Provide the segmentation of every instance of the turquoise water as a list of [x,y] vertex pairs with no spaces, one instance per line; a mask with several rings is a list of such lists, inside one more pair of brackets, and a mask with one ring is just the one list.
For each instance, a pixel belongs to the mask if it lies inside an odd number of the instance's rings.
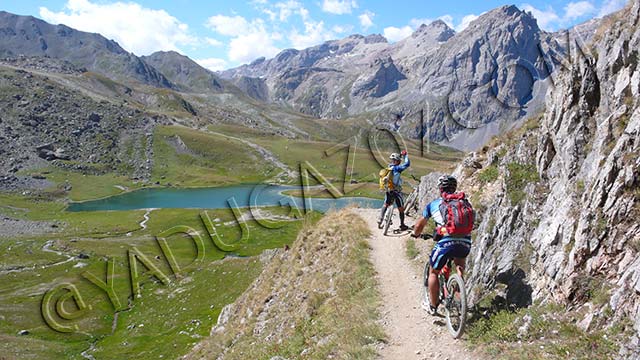
[[336,199],[327,199],[309,198],[305,201],[301,198],[282,194],[281,191],[300,188],[295,186],[269,185],[240,185],[238,186],[182,189],[178,188],[159,188],[143,189],[97,200],[71,203],[68,207],[67,211],[131,210],[153,208],[203,208],[210,209],[229,208],[229,203],[235,201],[238,207],[256,207],[293,205],[303,209],[325,212],[330,209],[339,209],[351,204],[355,204],[365,208],[377,208],[382,206],[382,200],[358,197],[344,197]]

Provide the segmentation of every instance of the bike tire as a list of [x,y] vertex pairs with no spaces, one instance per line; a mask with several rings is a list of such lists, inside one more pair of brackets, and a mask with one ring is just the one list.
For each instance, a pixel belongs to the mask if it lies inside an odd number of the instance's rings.
[[[448,297],[448,301],[445,307],[445,311],[447,327],[454,339],[457,339],[461,337],[466,323],[466,314],[467,310],[465,285],[463,280],[458,273],[451,274],[446,284]],[[457,290],[459,297],[455,296]]]
[[411,212],[413,211],[416,204],[417,196],[417,191],[414,191],[408,198],[405,207],[405,215],[410,216],[411,216]]
[[424,305],[423,307],[428,310],[428,306],[431,304],[428,286],[428,279],[430,270],[430,266],[429,261],[427,261],[424,268],[423,272],[422,283],[422,300]]
[[385,215],[385,219],[384,230],[383,232],[384,236],[387,236],[389,228],[392,222],[393,212],[394,206],[389,206],[386,211]]

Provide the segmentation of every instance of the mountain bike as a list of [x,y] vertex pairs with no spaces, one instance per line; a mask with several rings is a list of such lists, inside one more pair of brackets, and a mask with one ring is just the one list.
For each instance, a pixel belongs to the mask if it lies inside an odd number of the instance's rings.
[[[463,332],[466,321],[466,314],[467,310],[465,284],[463,278],[457,273],[455,265],[450,258],[446,265],[453,273],[446,273],[441,270],[438,276],[439,282],[438,301],[435,303],[444,305],[447,326],[450,333],[454,339],[460,338]],[[430,262],[428,259],[423,272],[423,300],[426,305],[431,304],[428,286],[428,280],[430,268]]]
[[420,184],[420,179],[411,174],[411,176],[417,183],[410,195],[407,198],[405,205],[405,215],[412,216],[412,213],[418,213],[418,196]]
[[[389,228],[392,223],[392,219],[394,215],[394,211],[397,207],[395,199],[393,200],[391,205],[387,207],[383,216],[383,222],[378,225],[379,229],[385,229],[383,230],[383,234],[385,237],[388,233]],[[384,180],[385,185],[384,189],[385,193],[387,193],[389,189],[387,183],[388,182],[386,178]]]

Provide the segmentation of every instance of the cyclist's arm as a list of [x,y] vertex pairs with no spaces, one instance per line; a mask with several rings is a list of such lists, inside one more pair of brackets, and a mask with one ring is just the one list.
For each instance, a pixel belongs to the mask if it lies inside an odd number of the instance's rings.
[[403,164],[397,165],[393,165],[392,170],[392,171],[397,172],[401,172],[407,169],[410,165],[410,161],[408,155],[405,155]]

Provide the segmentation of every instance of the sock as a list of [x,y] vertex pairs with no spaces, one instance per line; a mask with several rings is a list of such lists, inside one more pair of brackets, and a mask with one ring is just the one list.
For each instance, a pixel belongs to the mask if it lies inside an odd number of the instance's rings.
[[401,224],[401,226],[405,226],[404,219],[405,219],[405,215],[403,211],[399,211],[400,218]]

